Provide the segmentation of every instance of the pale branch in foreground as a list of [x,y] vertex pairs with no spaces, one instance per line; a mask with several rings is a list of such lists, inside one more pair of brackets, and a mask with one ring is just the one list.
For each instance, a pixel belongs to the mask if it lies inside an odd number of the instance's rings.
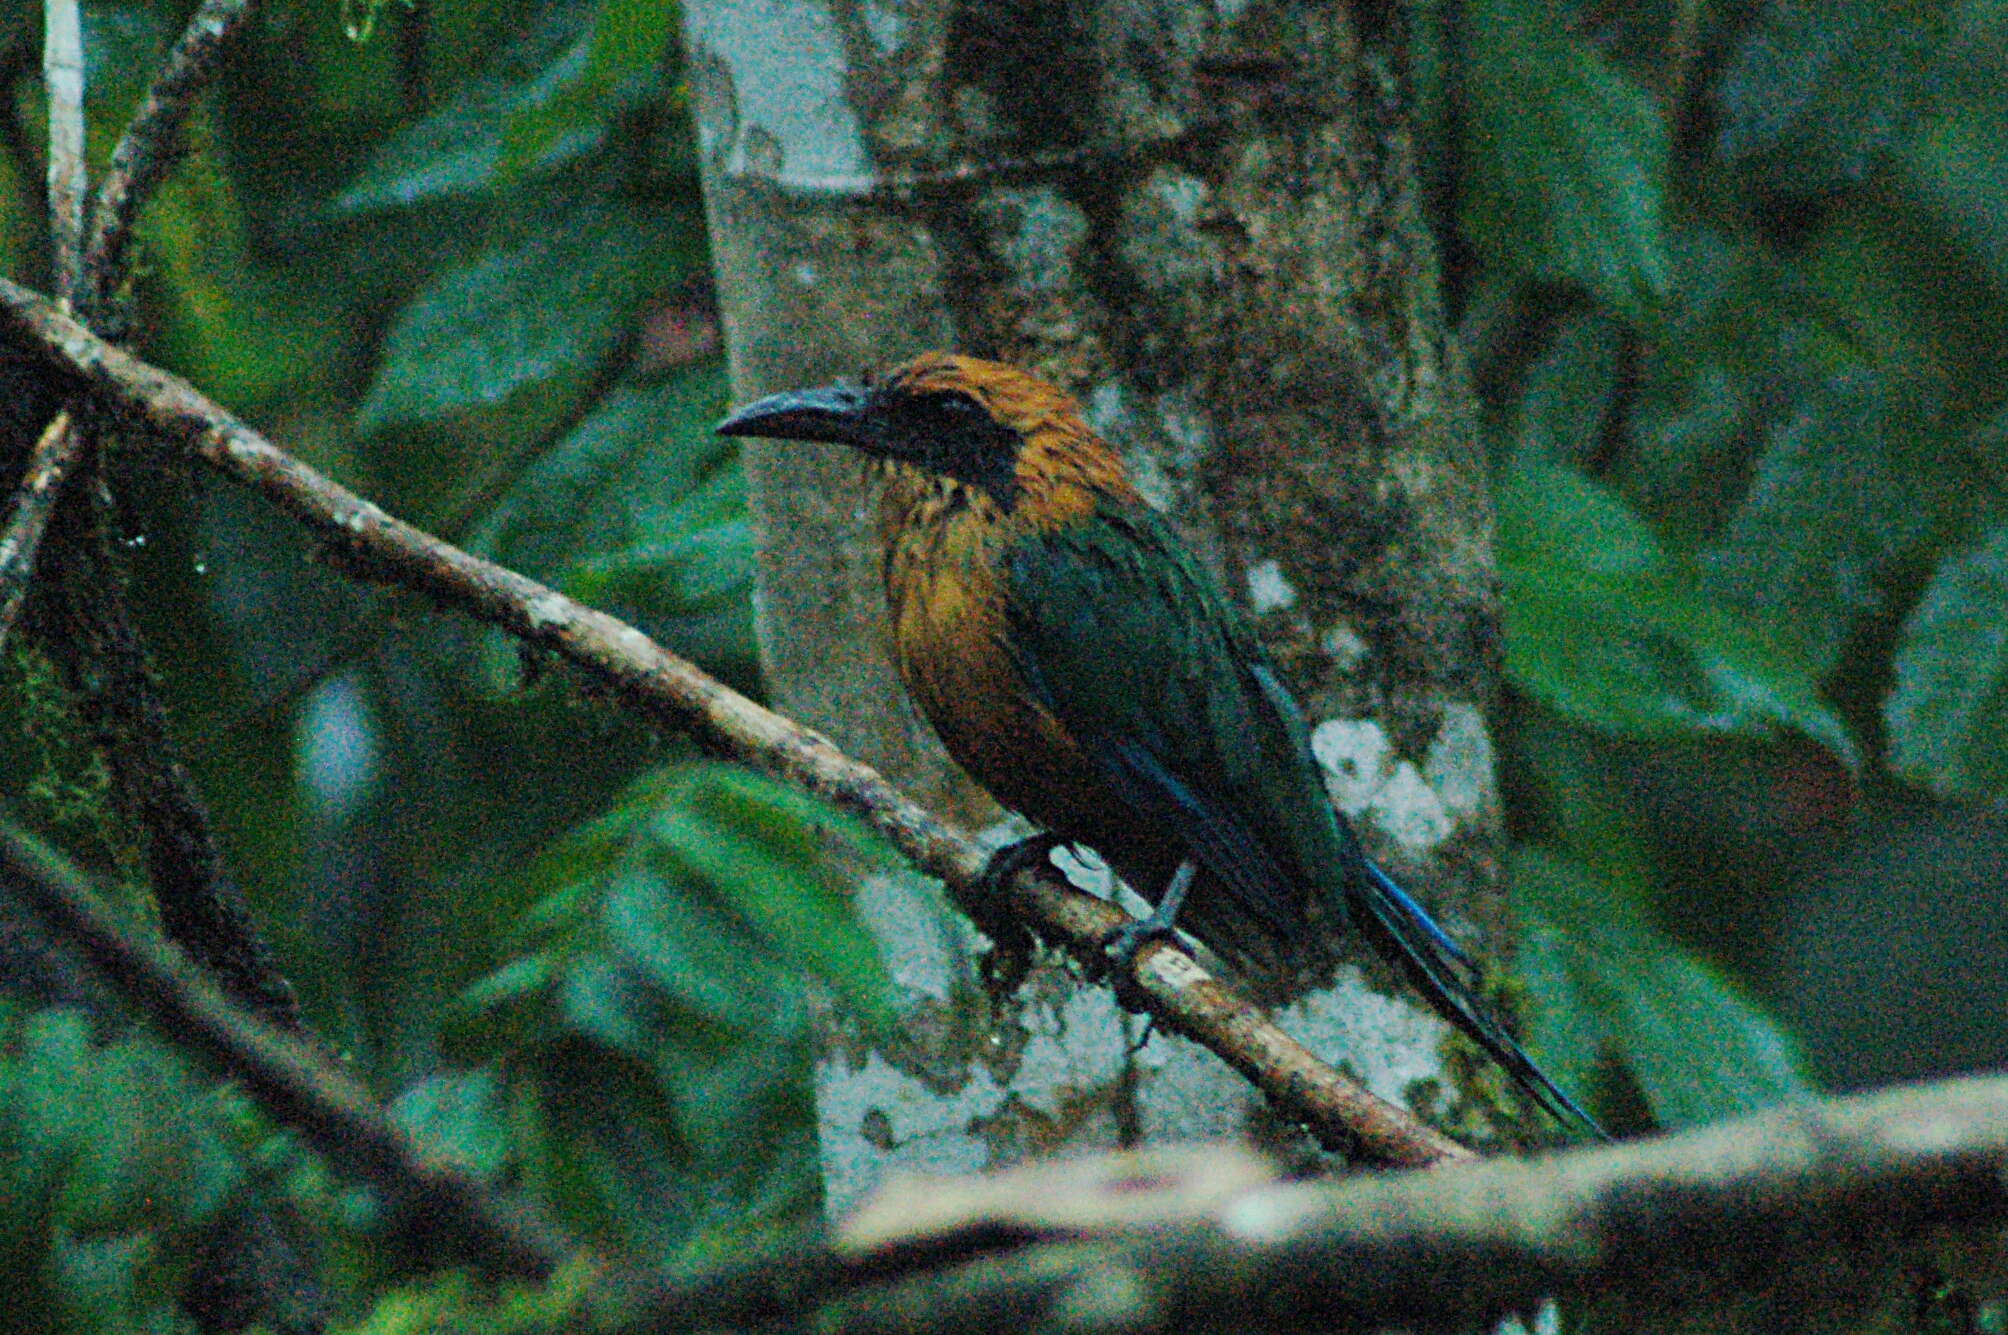
[[[369,579],[420,593],[564,657],[591,682],[655,724],[689,734],[713,750],[762,768],[856,813],[884,835],[916,866],[967,900],[986,862],[984,854],[870,769],[838,751],[828,740],[765,709],[656,645],[638,630],[499,565],[481,560],[387,514],[289,456],[187,384],[99,338],[29,290],[0,279],[0,331],[89,382],[118,408],[264,495],[310,528],[349,570]],[[1285,1116],[1303,1121],[1323,1144],[1381,1163],[1414,1166],[1471,1157],[1468,1150],[1328,1066],[1176,948],[1153,941],[1135,956],[1136,988],[1159,1023],[1200,1043],[1254,1082]],[[1042,871],[1019,876],[1008,888],[1011,912],[1093,970],[1106,964],[1101,944],[1131,918],[1119,908]]]
[[115,990],[147,1014],[182,1047],[195,1051],[236,1078],[264,1106],[334,1162],[360,1175],[407,1213],[412,1239],[437,1246],[441,1232],[459,1244],[443,1258],[449,1263],[473,1261],[498,1274],[545,1279],[572,1255],[572,1246],[555,1228],[520,1204],[500,1198],[459,1168],[425,1154],[385,1117],[374,1099],[345,1071],[333,1065],[307,1042],[232,1004],[209,977],[164,943],[127,931],[99,902],[97,894],[77,870],[18,830],[0,821],[0,892],[18,898],[60,939],[75,947]]
[[1597,1300],[1618,1328],[1718,1310],[1745,1312],[1757,1328],[1815,1328],[1901,1292],[1899,1267],[1926,1247],[1957,1254],[1989,1294],[2003,1288],[2001,1228],[2008,1220],[2008,1077],[1966,1079],[1784,1108],[1653,1141],[1307,1183],[1265,1180],[1237,1147],[1196,1147],[1032,1165],[987,1178],[892,1183],[829,1248],[804,1250],[661,1294],[629,1329],[668,1333],[808,1316],[825,1335],[886,1331],[956,1335],[1207,1330],[1478,1329],[1551,1298]]

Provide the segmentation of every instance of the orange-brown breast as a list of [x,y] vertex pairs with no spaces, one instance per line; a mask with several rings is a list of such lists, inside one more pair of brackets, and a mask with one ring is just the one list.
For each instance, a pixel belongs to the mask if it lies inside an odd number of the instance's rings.
[[1082,838],[1106,824],[1116,805],[1087,758],[1031,692],[1008,651],[1003,561],[1017,523],[978,489],[900,465],[890,465],[879,516],[894,655],[905,685],[952,755],[997,801],[1055,832]]

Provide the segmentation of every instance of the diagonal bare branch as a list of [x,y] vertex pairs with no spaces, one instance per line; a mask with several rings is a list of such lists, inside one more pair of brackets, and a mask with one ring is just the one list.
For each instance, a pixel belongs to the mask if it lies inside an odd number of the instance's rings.
[[[716,752],[750,763],[852,811],[878,829],[918,868],[969,897],[985,862],[984,853],[878,775],[819,736],[739,695],[627,625],[502,566],[481,560],[393,517],[294,459],[183,381],[107,343],[26,289],[0,279],[0,332],[13,336],[92,383],[114,405],[262,494],[314,531],[357,575],[424,594],[567,659],[597,687],[656,725],[690,734]],[[1329,1067],[1183,953],[1160,942],[1146,945],[1135,961],[1136,986],[1158,1022],[1204,1045],[1258,1086],[1284,1115],[1306,1123],[1323,1143],[1378,1163],[1417,1166],[1471,1157],[1468,1150]],[[1102,944],[1129,916],[1050,874],[1022,875],[1008,890],[1012,912],[1092,969],[1105,964]]]

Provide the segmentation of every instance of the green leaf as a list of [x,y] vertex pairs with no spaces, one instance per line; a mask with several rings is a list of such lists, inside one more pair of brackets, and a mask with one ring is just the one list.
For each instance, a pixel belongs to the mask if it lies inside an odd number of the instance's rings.
[[520,1008],[541,992],[555,1011],[545,1033],[567,1028],[649,1060],[669,1041],[710,1042],[688,1020],[749,1034],[760,1031],[797,974],[820,976],[872,1022],[887,1018],[890,990],[873,941],[826,870],[830,855],[843,846],[882,858],[880,846],[854,821],[778,783],[727,765],[703,765],[645,776],[606,814],[561,839],[535,861],[523,879],[539,898],[525,914],[527,955],[470,988],[460,1003],[468,1011]]
[[174,1054],[148,1035],[108,1040],[80,1013],[68,1010],[27,1011],[0,1001],[0,1198],[9,1206],[0,1222],[0,1258],[9,1268],[8,1330],[180,1331],[175,1301],[199,1247],[210,1240],[223,1209],[248,1207],[245,1142],[259,1134],[254,1120],[248,1132],[220,1089],[198,1085]]
[[1518,418],[1510,459],[1514,462],[1582,465],[1596,453],[1615,398],[1623,333],[1615,321],[1595,313],[1570,319],[1556,334],[1546,350],[1530,367],[1515,406]]
[[1878,159],[1894,148],[1932,98],[1933,63],[1944,33],[1944,5],[1926,0],[1771,0],[1748,32],[1715,91],[1721,116],[1717,150],[1725,160],[1759,172],[1768,188],[1791,194],[1817,193],[1865,180]]
[[[646,860],[621,880],[606,902],[606,931],[626,962],[642,972],[671,1001],[712,1023],[741,1031],[756,1030],[775,1003],[778,971],[730,921],[693,896],[690,887],[673,877],[658,876]],[[591,1022],[603,1039],[644,1055],[654,1051],[637,1019],[647,1019],[648,996],[633,989],[626,973],[596,958],[570,974],[567,994],[569,1011],[575,1022]],[[719,855],[734,866],[742,866],[747,856],[736,844]]]
[[562,377],[580,378],[600,365],[630,327],[643,297],[682,278],[678,254],[688,260],[689,248],[672,245],[671,229],[607,192],[590,191],[544,210],[526,210],[526,218],[467,265],[439,275],[412,299],[391,327],[373,383],[357,414],[358,429],[368,432],[498,405],[520,390]]
[[1469,175],[1460,220],[1467,237],[1487,260],[1533,278],[1575,281],[1633,323],[1645,323],[1672,281],[1663,218],[1669,143],[1667,126],[1648,95],[1580,39],[1569,34],[1549,0],[1472,0],[1463,29],[1464,155]]
[[587,35],[516,101],[504,126],[504,171],[511,176],[539,167],[566,153],[596,145],[604,135],[609,111],[660,93],[655,76],[661,68],[666,44],[680,25],[678,0],[600,0]]
[[[470,548],[628,621],[674,650],[727,675],[751,673],[755,655],[749,614],[754,551],[736,449],[713,434],[725,397],[722,361],[713,359],[687,366],[661,383],[617,387],[563,440],[520,475],[470,540]],[[513,647],[493,636],[487,642],[484,673],[495,690],[513,690],[519,674]]]
[[735,517],[656,543],[640,544],[577,562],[562,579],[562,590],[576,599],[604,607],[614,601],[631,603],[649,598],[674,615],[695,615],[739,606],[748,596],[755,541],[748,521]]
[[389,1118],[415,1139],[429,1157],[455,1164],[484,1179],[498,1176],[508,1158],[507,1129],[502,1119],[501,1086],[493,1069],[459,1072],[437,1072],[423,1078],[400,1093],[389,1105]]
[[1783,728],[1800,732],[1853,768],[1860,756],[1844,724],[1819,696],[1818,679],[1809,664],[1754,624],[1700,597],[1691,574],[1668,558],[1649,526],[1615,495],[1571,470],[1539,466],[1517,469],[1499,489],[1500,545],[1507,623],[1506,672],[1515,685],[1567,717],[1611,733],[1636,737],[1724,734],[1766,737]]
[[1891,561],[1930,530],[1937,505],[1932,483],[1930,425],[1940,418],[1935,399],[1921,386],[1895,377],[1864,373],[1831,380],[1796,405],[1770,432],[1746,496],[1720,537],[1701,555],[1708,589],[1779,630],[1821,674],[1833,670],[1857,624],[1884,605],[1882,580]]
[[463,993],[453,1038],[464,1058],[503,1071],[513,1167],[580,1232],[647,1255],[668,1256],[697,1237],[725,1240],[806,1216],[816,1202],[805,976],[821,975],[868,1021],[888,1010],[883,966],[825,866],[832,852],[864,840],[858,826],[811,798],[726,765],[660,770],[637,781],[609,811],[554,842],[522,875],[517,891],[537,897],[524,916],[518,958]]
[[[508,129],[517,113],[541,107],[555,91],[576,79],[588,56],[580,35],[584,6],[561,4],[550,7],[527,35],[497,56],[489,66],[436,111],[381,143],[353,182],[327,206],[334,217],[354,217],[489,191],[501,178]],[[519,176],[528,170],[547,171],[576,160],[597,148],[604,137],[603,124],[587,132],[553,136],[516,161]]]
[[2008,218],[2004,218],[2001,202],[2008,194],[2008,126],[2004,126],[1999,100],[1977,106],[1951,108],[1926,125],[1905,146],[1898,161],[1906,184],[1917,201],[1965,248],[1997,288],[2008,286]]
[[[523,474],[496,505],[469,543],[474,550],[543,580],[560,579],[572,563],[642,544],[672,540],[692,530],[688,496],[715,478],[737,456],[735,447],[711,431],[723,409],[726,393],[723,360],[714,358],[687,367],[657,384],[617,386],[596,405],[593,411]],[[733,487],[705,502],[704,523],[744,514],[743,497]]]
[[1602,1055],[1614,1055],[1630,1069],[1661,1126],[1678,1127],[1742,1113],[1811,1094],[1803,1060],[1793,1040],[1717,968],[1693,956],[1651,924],[1632,895],[1623,894],[1565,854],[1538,848],[1518,848],[1511,858],[1514,903],[1523,928],[1518,970],[1541,1003],[1531,1009],[1531,1037],[1565,1082],[1586,1082]]
[[1885,706],[1893,771],[1942,797],[1999,801],[2008,794],[2008,526],[2002,526],[1970,550],[1953,554],[1941,564],[1921,601],[1905,623],[1895,662],[1896,684]]
[[780,783],[741,768],[716,766],[697,771],[672,807],[660,814],[652,827],[658,854],[706,888],[713,901],[737,914],[779,959],[790,961],[823,980],[871,1023],[883,1025],[892,1021],[891,988],[874,939],[859,921],[848,898],[823,870],[832,838],[884,860],[884,847],[857,822]]
[[329,361],[340,354],[338,334],[316,308],[316,296],[281,288],[256,258],[252,225],[233,179],[219,168],[212,153],[196,153],[170,177],[142,216],[140,227],[162,301],[159,353],[206,391],[241,410],[311,388]]
[[599,1267],[593,1259],[582,1257],[567,1265],[546,1286],[482,1281],[463,1269],[424,1277],[405,1285],[373,1293],[374,1307],[358,1321],[333,1328],[341,1335],[508,1335],[539,1335],[589,1324],[584,1314]]

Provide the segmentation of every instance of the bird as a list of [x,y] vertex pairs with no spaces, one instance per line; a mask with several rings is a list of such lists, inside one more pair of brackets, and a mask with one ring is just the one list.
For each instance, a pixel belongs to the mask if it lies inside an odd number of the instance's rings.
[[1304,960],[1322,932],[1353,927],[1550,1116],[1601,1139],[1607,1134],[1524,1050],[1485,993],[1475,959],[1373,860],[1329,797],[1304,716],[1249,621],[1139,491],[1119,452],[1086,424],[1076,400],[1044,379],[1008,364],[950,352],[928,352],[874,376],[766,396],[730,414],[715,428],[721,435],[844,445],[870,458],[883,481],[877,520],[894,658],[903,683],[954,759],[1001,804],[1042,831],[996,854],[983,880],[991,883],[1065,845],[1089,847],[1155,908],[1110,943],[1124,965],[1144,941],[1182,928],[1229,961]]

